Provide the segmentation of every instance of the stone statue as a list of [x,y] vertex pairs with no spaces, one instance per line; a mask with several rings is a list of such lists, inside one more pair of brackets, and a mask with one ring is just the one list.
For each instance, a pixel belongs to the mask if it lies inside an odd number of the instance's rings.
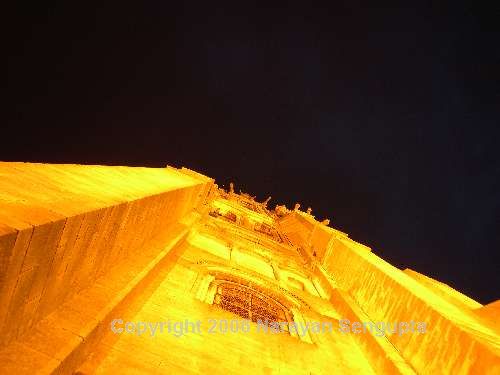
[[276,205],[275,210],[275,212],[278,217],[281,217],[287,214],[288,212],[288,210],[285,205]]

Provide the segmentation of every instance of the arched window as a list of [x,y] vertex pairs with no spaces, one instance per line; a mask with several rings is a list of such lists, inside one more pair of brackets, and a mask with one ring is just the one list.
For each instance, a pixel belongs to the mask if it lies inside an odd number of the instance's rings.
[[226,219],[232,222],[236,222],[237,220],[237,215],[230,211],[228,211],[224,216]]
[[230,282],[223,282],[218,285],[214,299],[214,304],[225,310],[233,313],[251,321],[276,327],[279,326],[282,331],[289,333],[288,323],[290,319],[291,314],[285,311],[284,307],[276,301],[260,292],[243,285]]

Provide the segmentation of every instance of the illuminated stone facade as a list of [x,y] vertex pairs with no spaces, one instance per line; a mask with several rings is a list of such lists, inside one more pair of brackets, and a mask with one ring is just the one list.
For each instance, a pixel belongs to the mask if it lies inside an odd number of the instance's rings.
[[145,168],[19,163],[0,163],[0,374],[56,373],[105,374],[123,373],[180,374],[216,373],[235,374],[500,374],[500,300],[484,306],[440,282],[408,269],[400,271],[374,254],[371,249],[350,239],[347,234],[330,227],[329,220],[316,220],[310,209],[302,211],[297,203],[292,210],[282,205],[271,208],[248,194],[219,188],[214,180],[185,168]]

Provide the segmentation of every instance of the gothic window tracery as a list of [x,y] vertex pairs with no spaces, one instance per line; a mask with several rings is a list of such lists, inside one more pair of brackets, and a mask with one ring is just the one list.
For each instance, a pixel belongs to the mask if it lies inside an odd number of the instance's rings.
[[255,203],[249,202],[245,200],[241,200],[240,203],[245,207],[255,212],[259,212]]
[[254,230],[257,232],[264,234],[274,240],[280,243],[284,242],[282,238],[276,229],[269,225],[265,223],[258,223],[254,226]]
[[229,282],[225,282],[218,285],[214,300],[214,304],[225,310],[233,313],[245,319],[248,319],[254,322],[261,322],[270,326],[277,327],[283,332],[289,333],[287,314],[283,308],[275,301],[271,298],[264,295],[246,286]]
[[230,211],[228,211],[224,216],[226,219],[232,222],[236,222],[237,220],[237,215]]
[[218,208],[214,208],[216,209],[212,209],[209,213],[209,215],[213,217],[217,217],[221,216],[220,209]]

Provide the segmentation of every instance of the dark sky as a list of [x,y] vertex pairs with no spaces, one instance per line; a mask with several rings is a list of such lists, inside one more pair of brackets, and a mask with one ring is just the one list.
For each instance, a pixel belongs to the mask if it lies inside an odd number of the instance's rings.
[[370,7],[351,0],[330,8],[308,7],[268,8],[236,2],[230,8],[187,2],[174,10],[165,2],[80,9],[71,1],[66,7],[14,9],[4,49],[8,57],[8,111],[0,137],[0,160],[10,160],[156,166],[186,166],[209,175],[226,187],[229,181],[263,200],[271,194],[272,204],[301,202],[304,208],[310,205],[318,218],[331,217],[333,226],[349,233],[352,238],[373,247],[373,251],[396,266],[411,268],[447,283],[485,304],[499,298],[500,228],[500,129],[500,54],[498,29],[500,9],[478,9],[455,1],[449,6],[431,6],[416,1],[417,7],[399,8],[372,2]]

